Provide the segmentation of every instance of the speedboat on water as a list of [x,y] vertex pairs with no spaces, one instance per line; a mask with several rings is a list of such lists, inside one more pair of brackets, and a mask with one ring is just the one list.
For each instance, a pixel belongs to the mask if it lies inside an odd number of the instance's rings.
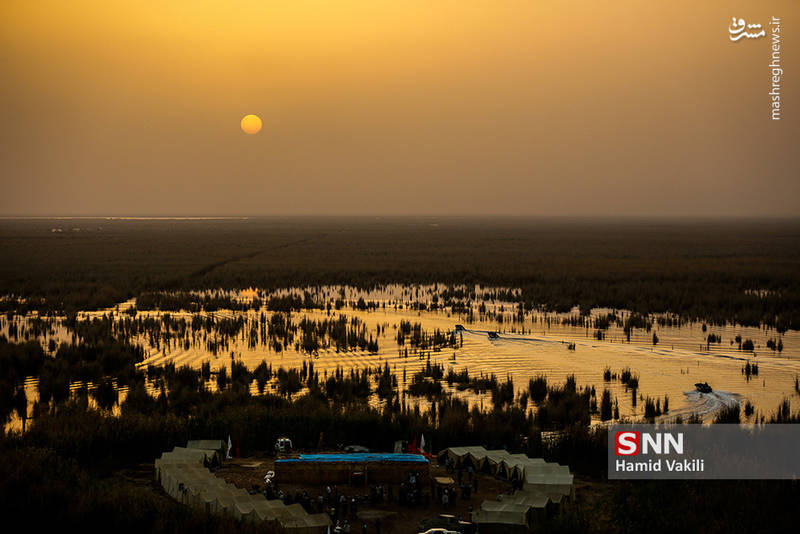
[[496,332],[488,332],[488,338],[491,339],[497,339],[499,338],[499,334]]
[[705,393],[710,393],[713,391],[712,389],[707,382],[703,382],[705,383],[697,383],[696,382],[695,387],[698,392]]

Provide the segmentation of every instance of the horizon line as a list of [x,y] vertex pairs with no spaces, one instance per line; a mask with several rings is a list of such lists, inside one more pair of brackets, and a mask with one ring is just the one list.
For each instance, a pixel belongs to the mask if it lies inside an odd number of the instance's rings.
[[231,215],[76,215],[63,214],[43,215],[0,215],[0,220],[165,220],[241,220],[279,218],[301,218],[376,219],[543,219],[586,219],[655,220],[791,220],[800,219],[800,214],[779,214],[775,215],[749,214],[736,215],[708,214],[701,215],[685,214],[670,215],[666,214],[512,214],[507,213],[497,214],[332,214],[263,214]]

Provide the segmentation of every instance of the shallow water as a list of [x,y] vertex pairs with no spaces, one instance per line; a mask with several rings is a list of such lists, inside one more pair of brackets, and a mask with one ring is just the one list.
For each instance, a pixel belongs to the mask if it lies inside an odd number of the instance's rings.
[[[372,312],[345,307],[339,311],[309,310],[291,314],[296,323],[304,317],[319,320],[343,316],[360,318],[380,346],[375,353],[360,350],[341,352],[326,347],[311,356],[292,347],[277,353],[262,339],[252,348],[243,332],[230,341],[229,347],[214,356],[200,340],[193,339],[190,348],[156,349],[143,336],[135,340],[147,348],[148,356],[140,366],[168,364],[198,366],[208,360],[214,370],[230,365],[231,354],[252,369],[264,360],[275,369],[299,367],[311,359],[320,376],[337,368],[374,368],[387,362],[398,378],[400,390],[429,360],[459,370],[467,368],[471,376],[494,374],[501,380],[510,375],[518,392],[527,388],[529,379],[540,373],[546,375],[549,384],[563,383],[573,373],[579,386],[596,386],[598,401],[603,388],[608,388],[619,403],[620,415],[631,419],[643,416],[645,396],[662,399],[669,396],[670,417],[695,413],[708,420],[723,406],[750,401],[763,416],[772,413],[784,398],[796,399],[795,378],[800,375],[800,333],[791,331],[780,336],[771,330],[733,326],[709,326],[705,332],[699,323],[663,327],[653,325],[660,342],[652,345],[653,331],[634,330],[629,343],[622,329],[612,324],[601,341],[595,338],[595,329],[560,324],[569,314],[526,313],[522,321],[513,312],[514,304],[487,301],[485,315],[477,314],[477,303],[473,303],[475,320],[469,324],[467,316],[443,311],[416,311],[408,308],[411,302],[431,302],[432,288],[391,286],[372,292],[326,287],[321,292],[328,301],[344,291],[346,300],[355,301],[360,297],[377,302],[381,306]],[[453,331],[458,323],[466,328],[458,334],[458,348],[418,352],[409,348],[408,357],[396,341],[398,325],[404,320],[422,324],[423,331]],[[603,374],[606,367],[617,373],[626,368],[639,377],[638,402],[634,407],[631,392],[616,379],[605,383]],[[491,395],[451,391],[483,409],[491,406]],[[264,309],[244,312],[221,311],[210,314],[218,318],[243,315],[255,321],[263,311],[268,319],[271,314]],[[747,380],[741,369],[747,361],[758,362],[759,375]],[[738,335],[755,343],[755,353],[742,351],[733,340]],[[62,324],[56,325],[54,339],[67,342],[71,337]],[[709,394],[696,393],[694,383],[707,381],[715,390]],[[783,352],[767,349],[766,340],[782,338]],[[722,343],[708,345],[704,340],[712,332],[722,337]],[[426,407],[427,401],[407,396],[406,403]],[[253,289],[238,293],[238,298],[251,299],[258,293]],[[169,315],[191,321],[193,314],[184,311]],[[140,311],[138,316],[160,316],[161,312]],[[130,305],[129,301],[118,306],[115,318]],[[81,314],[87,318],[111,311]],[[497,339],[488,338],[489,331],[500,333]],[[25,389],[34,390],[35,381],[30,380]],[[593,317],[610,310],[593,310]],[[2,333],[7,334],[9,324],[3,323]],[[32,403],[36,391],[28,391]]]

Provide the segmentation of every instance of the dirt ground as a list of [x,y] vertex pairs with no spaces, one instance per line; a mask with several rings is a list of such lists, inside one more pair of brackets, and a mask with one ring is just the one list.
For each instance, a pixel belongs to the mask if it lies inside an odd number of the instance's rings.
[[[456,503],[445,507],[440,502],[410,506],[402,505],[396,502],[372,505],[368,503],[358,505],[359,516],[364,512],[384,512],[380,530],[381,534],[415,534],[420,531],[420,522],[425,519],[435,518],[442,514],[449,514],[468,522],[470,518],[470,509],[478,509],[484,500],[496,500],[499,493],[509,494],[512,488],[509,483],[484,474],[475,474],[479,477],[478,484],[478,492],[473,492],[467,500],[459,496]],[[262,489],[264,485],[264,475],[274,467],[274,459],[267,457],[261,458],[242,458],[225,461],[223,466],[215,470],[217,475],[243,489],[252,490],[255,485]],[[284,493],[293,495],[298,492],[305,491],[313,498],[326,493],[326,485],[291,484],[285,481],[278,481],[278,486]],[[602,493],[602,488],[595,487],[593,483],[578,484],[576,479],[576,491],[580,494],[586,492],[592,501]],[[368,495],[370,488],[339,485],[337,490],[348,497]],[[451,477],[456,479],[455,475],[447,473],[443,466],[437,466],[435,462],[431,464],[430,477]],[[362,522],[357,519],[352,528],[352,534],[361,534],[362,530]],[[375,534],[376,528],[374,521],[367,521],[367,532]],[[429,493],[429,486],[424,486],[423,493]],[[397,496],[398,487],[393,487],[393,494]],[[467,476],[464,472],[465,481]]]
[[[495,500],[499,493],[508,493],[512,490],[510,484],[485,474],[476,474],[479,478],[479,491],[471,495],[469,499],[458,498],[457,502],[445,508],[439,503],[432,502],[428,505],[406,506],[394,502],[372,506],[368,504],[359,505],[359,513],[376,513],[382,516],[380,533],[385,534],[415,534],[419,532],[420,521],[437,517],[441,514],[450,514],[468,521],[470,506],[476,510],[484,500]],[[274,468],[274,458],[264,456],[226,460],[223,465],[215,470],[215,474],[243,489],[252,491],[254,485],[263,490],[265,473]],[[114,476],[120,483],[149,488],[165,500],[170,498],[154,480],[153,463],[147,463],[117,472]],[[581,504],[590,506],[599,501],[612,490],[610,481],[580,478],[575,476],[576,497]],[[291,484],[285,482],[278,485],[284,492],[293,494],[304,490],[314,498],[325,491],[325,485],[313,485]],[[337,490],[348,497],[368,494],[368,488],[338,485]],[[431,463],[431,477],[449,476],[444,467]],[[361,534],[361,520],[356,520],[352,527],[351,534]],[[367,520],[367,533],[376,533],[375,521]],[[393,494],[397,496],[397,487]]]

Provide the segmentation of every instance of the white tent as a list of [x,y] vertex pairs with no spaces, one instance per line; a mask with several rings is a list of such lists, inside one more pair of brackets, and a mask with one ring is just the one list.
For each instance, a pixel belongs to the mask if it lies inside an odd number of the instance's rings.
[[456,466],[460,466],[464,461],[468,460],[475,464],[475,462],[484,459],[487,452],[485,448],[481,446],[472,446],[470,447],[453,447],[445,450],[444,453],[453,461]]
[[268,501],[261,495],[251,495],[246,491],[217,477],[204,466],[220,454],[216,448],[203,448],[212,444],[201,442],[192,442],[198,448],[186,447],[177,447],[171,451],[165,453],[155,461],[155,475],[166,492],[173,498],[179,502],[217,514],[229,514],[242,521],[260,521],[277,522],[282,529],[297,534],[314,534],[324,532],[331,523],[326,514],[308,514],[300,504],[285,505],[279,500]]
[[265,502],[263,495],[250,495],[245,492],[245,494],[234,498],[234,507],[233,511],[236,518],[245,521],[252,521],[256,520],[255,507],[259,502]]
[[216,459],[218,460],[219,453],[211,450],[206,450],[192,449],[180,447],[175,447],[172,451],[163,453],[155,462],[155,475],[157,480],[160,476],[161,466],[172,463],[194,463],[202,466],[210,464]]
[[455,447],[445,450],[444,454],[460,467],[467,463],[501,478],[512,480],[521,480],[523,484],[523,491],[519,491],[501,501],[484,501],[474,515],[474,521],[482,527],[482,531],[500,532],[528,528],[549,515],[561,511],[565,502],[574,498],[574,479],[567,466],[546,462],[541,458],[530,458],[523,454],[511,454],[504,450],[487,450],[482,447]]
[[505,450],[490,450],[486,452],[485,457],[476,459],[478,468],[489,472],[495,474],[501,462],[509,459],[511,455]]
[[543,464],[533,464],[525,466],[523,482],[523,489],[526,491],[537,491],[546,494],[558,494],[563,495],[571,499],[574,497],[574,477],[569,471],[568,466],[564,466],[557,464],[545,463]]
[[523,525],[527,528],[532,528],[534,524],[546,518],[548,514],[557,512],[558,508],[554,506],[548,495],[536,492],[519,491],[509,496],[505,496],[502,501],[487,500],[483,502],[474,517],[474,521],[485,528],[487,524],[496,525]]
[[526,491],[535,491],[544,494],[560,494],[572,499],[574,495],[573,477],[569,471],[568,466],[545,462],[542,458],[530,458],[523,454],[511,454],[504,450],[487,450],[479,445],[471,447],[455,447],[447,449],[443,452],[458,466],[462,466],[466,462],[470,463],[477,468],[487,471],[502,478],[519,480],[523,480],[523,486]]
[[529,458],[523,454],[514,454],[502,459],[496,467],[494,475],[510,480],[519,480],[523,478],[525,467],[532,464],[545,464],[543,458]]
[[477,525],[480,532],[486,532],[491,533],[528,532],[530,528],[529,515],[529,508],[525,506],[511,503],[507,503],[495,501],[486,501],[482,504],[480,509],[473,513],[473,522]]
[[528,525],[528,514],[530,507],[526,505],[502,501],[484,501],[478,513],[483,522],[487,522],[509,524],[521,524]]

